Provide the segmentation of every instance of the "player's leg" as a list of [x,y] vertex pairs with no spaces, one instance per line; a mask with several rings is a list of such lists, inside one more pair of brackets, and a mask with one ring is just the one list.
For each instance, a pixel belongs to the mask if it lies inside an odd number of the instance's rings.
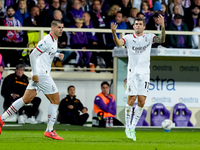
[[45,95],[49,100],[51,102],[49,106],[48,113],[48,119],[47,128],[44,134],[47,137],[52,138],[58,140],[63,140],[63,138],[57,135],[55,131],[54,129],[53,131],[53,127],[55,123],[57,115],[57,112],[60,101],[59,93],[57,92],[58,93],[50,94],[45,94]]
[[15,113],[22,107],[26,104],[30,103],[34,97],[35,97],[37,93],[36,94],[36,90],[33,89],[29,90],[31,89],[26,89],[26,90],[23,97],[18,99],[13,103],[12,104],[3,114],[4,115],[0,116],[0,132],[1,134],[1,129],[4,123],[7,118]]
[[138,98],[138,105],[135,107],[134,112],[134,116],[132,122],[132,127],[131,128],[135,130],[137,124],[140,118],[143,111],[143,107],[145,103],[146,97],[147,96],[139,95]]
[[132,108],[137,96],[130,96],[129,94],[128,99],[125,109],[125,115],[126,129],[129,129],[130,128],[130,124],[132,113]]

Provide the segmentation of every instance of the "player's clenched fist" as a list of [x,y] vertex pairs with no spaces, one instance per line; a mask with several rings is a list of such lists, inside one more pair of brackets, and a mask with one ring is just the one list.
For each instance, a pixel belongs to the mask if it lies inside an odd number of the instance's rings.
[[33,74],[32,79],[34,82],[39,82],[39,80],[38,75],[34,75]]

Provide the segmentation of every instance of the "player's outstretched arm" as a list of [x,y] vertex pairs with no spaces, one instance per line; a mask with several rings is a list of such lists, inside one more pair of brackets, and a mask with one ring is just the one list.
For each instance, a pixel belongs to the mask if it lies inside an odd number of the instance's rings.
[[123,46],[124,44],[124,40],[122,39],[118,39],[118,38],[116,34],[116,30],[118,25],[117,24],[113,22],[112,24],[111,22],[111,27],[113,38],[114,41],[117,46]]
[[165,25],[164,18],[160,13],[159,17],[158,15],[159,23],[161,26],[161,35],[160,36],[156,36],[154,39],[154,42],[157,43],[164,43],[165,41]]

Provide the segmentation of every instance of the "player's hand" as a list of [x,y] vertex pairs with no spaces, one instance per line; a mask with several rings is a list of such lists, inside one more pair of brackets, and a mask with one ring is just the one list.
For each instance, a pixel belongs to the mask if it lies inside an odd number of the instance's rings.
[[116,30],[118,25],[116,23],[112,22],[111,25],[111,29],[113,33],[116,33]]
[[59,59],[62,60],[63,60],[64,56],[64,54],[62,53],[59,54]]
[[34,75],[33,74],[32,79],[34,82],[39,82],[39,80],[38,75]]
[[165,27],[165,23],[164,18],[161,14],[159,14],[158,19],[158,21],[161,26],[161,27]]

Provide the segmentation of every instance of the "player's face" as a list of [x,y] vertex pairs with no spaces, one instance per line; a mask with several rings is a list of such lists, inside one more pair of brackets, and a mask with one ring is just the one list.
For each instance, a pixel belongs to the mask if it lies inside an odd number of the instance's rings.
[[71,97],[75,96],[75,88],[74,87],[70,87],[68,91],[68,93]]
[[106,84],[105,84],[103,85],[102,85],[101,89],[103,94],[106,95],[110,92],[109,91],[110,87]]
[[55,36],[60,37],[62,35],[63,29],[63,24],[58,23],[57,26],[53,27],[52,28],[53,33],[54,31]]
[[135,31],[135,33],[140,34],[141,32],[142,34],[145,28],[145,24],[144,26],[143,21],[135,21],[134,25],[133,26],[133,27]]

